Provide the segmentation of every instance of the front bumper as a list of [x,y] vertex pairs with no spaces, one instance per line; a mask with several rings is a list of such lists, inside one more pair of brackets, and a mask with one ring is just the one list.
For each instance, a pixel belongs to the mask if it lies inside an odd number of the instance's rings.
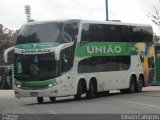
[[54,87],[47,87],[49,88],[39,90],[37,89],[33,90],[35,89],[29,89],[27,90],[16,87],[14,87],[15,92],[15,96],[18,98],[25,97],[56,97],[61,96],[61,89],[60,88],[62,87],[58,86],[60,87],[56,86],[52,86]]

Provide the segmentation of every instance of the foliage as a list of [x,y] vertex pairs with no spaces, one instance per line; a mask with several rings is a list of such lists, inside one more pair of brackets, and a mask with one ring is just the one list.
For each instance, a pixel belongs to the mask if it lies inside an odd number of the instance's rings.
[[158,11],[154,6],[155,12],[156,13],[149,13],[148,18],[149,16],[149,18],[153,23],[159,27],[160,30],[160,16]]

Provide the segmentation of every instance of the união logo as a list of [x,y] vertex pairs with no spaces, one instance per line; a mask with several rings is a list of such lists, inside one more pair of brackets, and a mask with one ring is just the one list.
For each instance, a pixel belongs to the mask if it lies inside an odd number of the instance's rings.
[[28,50],[22,50],[21,53],[46,53],[50,52],[50,49],[36,49],[38,50],[34,49],[30,49]]
[[123,49],[119,46],[114,46],[111,45],[107,46],[87,46],[87,53],[91,54],[94,53],[106,53],[111,54],[114,53],[112,54],[117,53],[117,54],[120,53],[122,50]]

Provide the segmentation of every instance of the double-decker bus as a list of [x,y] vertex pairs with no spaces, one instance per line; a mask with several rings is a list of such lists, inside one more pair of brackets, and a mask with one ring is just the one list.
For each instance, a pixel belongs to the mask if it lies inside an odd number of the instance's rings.
[[87,98],[91,98],[95,95],[102,93],[107,93],[111,90],[119,90],[123,93],[133,93],[142,91],[142,87],[150,85],[154,79],[154,48],[152,27],[149,25],[136,24],[108,21],[102,21],[68,20],[57,20],[59,21],[36,22],[29,23],[22,26],[18,35],[14,51],[13,88],[14,88],[16,97],[37,97],[38,103],[43,103],[43,98],[48,96],[53,103],[56,99],[56,97],[67,96],[74,96],[77,100],[81,99],[83,93]]

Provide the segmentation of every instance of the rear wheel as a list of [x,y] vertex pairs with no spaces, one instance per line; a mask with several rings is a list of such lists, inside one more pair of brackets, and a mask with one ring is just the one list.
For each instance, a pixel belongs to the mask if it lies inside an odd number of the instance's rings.
[[56,98],[54,97],[49,97],[51,102],[55,102],[56,100]]
[[137,80],[136,88],[136,92],[141,92],[143,87],[143,78],[144,77],[140,76],[138,82]]
[[134,93],[136,90],[136,81],[134,77],[133,76],[130,78],[130,82],[129,87],[128,89],[124,89],[120,90],[122,94],[123,93]]
[[37,97],[37,102],[40,104],[42,104],[44,99],[42,98],[44,97]]
[[94,86],[92,80],[89,85],[89,89],[86,93],[86,97],[87,99],[91,99],[94,95]]
[[82,86],[81,82],[79,82],[77,88],[77,94],[74,96],[75,100],[80,100],[81,99],[82,91]]
[[135,91],[136,85],[136,81],[134,77],[133,76],[130,78],[130,82],[129,89],[126,91],[129,93],[134,93]]

